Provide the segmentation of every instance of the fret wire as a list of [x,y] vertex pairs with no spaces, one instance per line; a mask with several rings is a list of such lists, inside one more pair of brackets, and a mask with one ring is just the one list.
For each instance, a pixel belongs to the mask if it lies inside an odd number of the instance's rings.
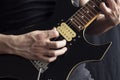
[[77,13],[73,15],[72,18],[76,20],[78,23],[79,25],[79,22],[82,22],[84,24],[82,21],[79,20],[82,20],[78,18]]
[[[84,19],[78,15],[80,13],[77,13],[74,16],[79,20],[79,22],[83,23],[84,24],[85,21],[85,25],[87,22],[84,17]],[[80,19],[79,18],[80,18]],[[81,20],[81,21],[80,21]]]
[[[86,12],[84,14],[84,9],[83,11],[84,6],[81,10],[82,11],[84,16],[85,16]],[[91,19],[91,16],[87,15],[89,16],[86,15],[87,18]]]
[[66,24],[70,25],[68,26],[73,26],[74,27],[78,30],[80,31],[81,30],[83,26],[80,24],[78,27],[73,21],[72,23],[70,19],[69,18],[66,22]]
[[[72,26],[78,29],[81,30],[83,26],[84,26],[85,24],[81,21],[80,20],[85,20],[82,18],[82,16],[88,20],[90,19],[84,15],[86,14],[86,11],[83,10],[84,7],[83,7],[77,11],[76,12],[72,17],[69,18],[66,22],[66,24],[68,24],[69,26]],[[97,3],[96,3],[91,0],[91,1],[90,1],[87,3],[88,7],[85,8],[91,12],[91,14],[93,14],[94,15],[94,13],[93,12],[95,12],[96,14],[100,11],[96,10],[95,7],[98,7],[99,10],[99,7],[97,6]],[[89,15],[89,14],[87,14],[91,18],[92,16]],[[82,19],[79,20],[78,18],[82,18]],[[99,3],[100,1],[97,0]],[[79,21],[80,23],[77,22]],[[95,6],[94,8],[93,6]],[[84,12],[84,13],[81,12]],[[75,19],[74,16],[75,16]],[[92,3],[90,4],[90,3]],[[80,13],[78,14],[78,13]],[[78,17],[76,18],[76,17]],[[73,19],[71,20],[71,19]],[[94,0],[95,1],[95,0]],[[91,4],[92,4],[92,5]],[[90,8],[90,9],[89,9]],[[85,14],[84,13],[85,13]],[[80,15],[81,14],[81,15]],[[77,21],[78,20],[78,21]],[[85,21],[86,22],[86,21]],[[81,23],[81,24],[80,24]],[[73,26],[74,25],[74,26]]]
[[76,22],[78,22],[74,19],[72,18],[70,19],[71,23],[73,23],[76,27],[79,26]]
[[[82,18],[83,15],[85,19],[86,18],[89,22],[90,19],[81,12],[83,11],[79,11],[77,12],[80,17]],[[82,10],[82,9],[81,8],[81,10]],[[81,15],[80,16],[80,14],[81,14]]]
[[[66,22],[66,23],[70,26],[74,24],[76,27],[76,24],[70,20]],[[67,23],[67,22],[68,22],[69,23]]]
[[73,18],[76,24],[77,22],[78,26],[80,25],[79,21],[81,21],[75,17],[77,16],[73,16]]
[[73,22],[66,23],[68,22],[65,23],[69,26],[72,26],[77,27],[75,23]]
[[[97,6],[99,10],[99,5],[98,7],[97,3],[96,4],[94,0],[94,2],[91,0],[89,1],[94,5],[96,5],[96,8]],[[100,3],[100,2],[99,1],[99,3]]]
[[97,11],[96,11],[94,7],[93,8],[91,4],[87,4],[88,8],[90,9],[93,14],[97,14],[99,12]]
[[91,0],[90,3],[89,7],[90,6],[97,14],[99,12],[94,8],[98,8],[99,9],[98,5],[95,4],[97,3],[95,3]]
[[[95,10],[98,14],[98,10],[97,12],[93,7],[90,6],[92,5],[88,5],[93,9],[94,9],[94,12]],[[90,0],[87,4],[90,2],[92,2],[94,4],[92,0]],[[81,10],[79,8],[79,10],[74,13],[76,13]],[[69,19],[66,21],[67,22]],[[71,17],[70,16],[70,18],[71,18]]]
[[67,20],[66,23],[67,24],[70,26],[74,26],[73,25],[70,20]]
[[[83,17],[84,15],[84,19],[85,17],[89,22],[90,19],[83,14],[84,13],[79,12]],[[79,13],[78,16],[80,16]]]
[[[85,25],[86,23],[85,24],[81,21],[82,19],[82,18],[78,16],[79,17],[76,16],[79,23],[79,26],[78,27],[82,26],[81,27]],[[77,13],[76,14],[77,16]]]
[[[88,14],[87,14],[90,18],[90,19],[94,18]],[[86,11],[82,9],[82,10],[84,13],[85,15],[86,13]]]
[[68,19],[65,23],[69,26],[77,26],[75,24],[71,22],[72,21]]
[[80,19],[76,16],[74,16],[75,19],[78,23],[80,27],[81,23],[84,25],[87,23],[82,22],[81,19]]
[[[79,10],[74,13],[76,14],[82,9],[80,8]],[[67,23],[71,18],[71,17],[66,21]],[[79,15],[79,14],[78,13],[78,15]],[[83,15],[83,14],[82,13],[82,15]],[[86,17],[86,16],[85,15],[85,17]]]
[[[89,20],[85,15],[82,14],[82,11],[81,12],[78,12],[78,14],[77,15],[81,18],[81,17],[83,21],[87,23]],[[81,14],[81,15],[80,14]],[[82,16],[81,16],[82,15]],[[83,17],[82,17],[83,16]]]
[[103,1],[101,0],[95,0],[100,3],[101,2]]
[[93,6],[95,4],[90,5],[89,3],[88,6],[97,13],[99,12],[96,10],[95,9]]
[[[66,24],[68,24],[68,26],[73,27],[74,27],[78,30],[80,31],[82,26],[78,26],[80,27],[74,25],[74,24],[69,25],[66,21]],[[70,21],[70,20],[69,19],[69,21]]]
[[89,2],[91,2],[97,6],[99,9],[99,6],[98,6],[100,3],[100,1],[96,0],[92,0]]
[[73,17],[73,21],[77,24],[78,24],[79,27],[79,21],[78,23],[79,19],[78,21],[75,17]]
[[[85,13],[87,13],[87,15],[91,17],[92,16],[93,18],[95,14],[90,13],[90,12],[86,7],[84,8],[85,10],[84,9]],[[89,11],[89,14],[86,12],[87,11]]]
[[[80,18],[79,21],[83,26],[84,26],[86,22],[82,17],[83,15],[85,19],[87,17],[82,14],[82,16],[80,15],[81,13],[81,8],[72,16],[76,16]],[[85,23],[84,24],[84,22],[85,22]]]
[[[87,23],[90,19],[87,18],[89,17],[84,16],[84,18],[86,19]],[[77,15],[80,17],[80,15],[78,13]]]
[[[85,24],[81,21],[80,20],[81,25],[85,26],[83,25]],[[79,17],[82,19],[78,19],[81,20],[83,19],[81,18],[83,17]],[[77,14],[77,13],[76,12],[76,14]],[[78,14],[79,14],[79,13],[78,12]],[[74,16],[74,15],[73,14],[73,16]]]
[[[80,30],[80,28],[81,28],[85,25],[80,21],[81,24],[77,25],[75,22],[77,21],[73,21],[75,19],[72,18],[75,14],[77,14],[77,13],[79,10],[77,11],[76,12],[76,13],[71,17],[65,22],[70,26],[74,25],[74,27]],[[74,19],[73,20],[72,20],[70,19]]]
[[91,12],[91,13],[94,17],[96,14],[90,9],[88,5],[86,5],[86,9],[90,12]]

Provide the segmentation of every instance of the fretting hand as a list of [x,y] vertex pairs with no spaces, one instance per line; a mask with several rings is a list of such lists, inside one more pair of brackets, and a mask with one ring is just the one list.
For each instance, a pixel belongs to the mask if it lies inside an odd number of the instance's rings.
[[120,0],[107,0],[108,6],[104,3],[106,2],[102,2],[100,6],[101,8],[101,9],[105,15],[105,16],[111,23],[111,25],[115,26],[119,24],[120,24]]

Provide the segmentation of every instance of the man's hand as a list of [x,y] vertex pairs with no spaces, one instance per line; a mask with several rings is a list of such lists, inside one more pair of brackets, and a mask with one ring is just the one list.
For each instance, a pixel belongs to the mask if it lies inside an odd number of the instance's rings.
[[[102,13],[98,16],[96,20],[92,26],[93,27],[90,27],[87,31],[88,34],[98,34],[106,32],[115,26],[119,24],[120,24],[120,0],[106,0],[108,5],[105,4],[105,2],[102,2],[100,5],[101,11],[104,13]],[[80,1],[80,5],[83,6],[90,0],[78,0]]]
[[120,0],[107,0],[108,6],[103,2],[100,4],[101,9],[105,15],[106,19],[110,20],[108,21],[111,22],[111,25],[115,26],[119,24],[120,24]]
[[51,62],[55,60],[56,60],[57,57],[63,54],[67,51],[67,48],[65,47],[66,45],[66,40],[55,41],[51,41],[52,38],[56,38],[60,35],[59,34],[56,30],[56,28],[55,28],[51,30],[41,31],[39,31],[39,30],[31,32],[26,34],[15,36],[14,35],[11,41],[10,40],[8,46],[10,47],[13,53],[13,54],[21,56],[28,59],[39,60],[47,62]]

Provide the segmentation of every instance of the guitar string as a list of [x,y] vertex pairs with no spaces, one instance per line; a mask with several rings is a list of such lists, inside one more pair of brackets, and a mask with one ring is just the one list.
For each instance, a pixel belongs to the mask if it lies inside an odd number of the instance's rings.
[[98,13],[98,11],[94,8],[93,8],[95,3],[93,3],[91,0],[91,4],[93,4],[93,5],[88,4],[89,8],[90,8],[95,11],[94,12],[94,13]]
[[[81,18],[79,17],[81,15],[77,13],[80,13],[83,14],[80,10],[86,11],[82,8],[85,8],[83,7],[77,11],[75,14],[74,16],[73,14],[73,16],[69,18],[66,22],[69,26],[75,25],[75,27],[81,26],[80,25],[80,23],[79,24],[78,26],[78,23],[76,25],[76,21],[74,17],[75,16],[77,16],[77,18]],[[93,8],[95,12],[96,11],[98,14],[98,10],[97,12],[92,6],[92,10]],[[83,23],[83,22],[79,20],[79,23],[80,22]],[[94,2],[92,0],[89,2]],[[80,15],[78,17],[76,14]],[[95,5],[95,3],[92,4]],[[84,17],[86,17],[85,14]],[[90,3],[89,5],[91,6]],[[97,5],[97,7],[98,7],[98,6]],[[89,10],[90,10],[90,9],[89,8]],[[91,10],[91,12],[92,12],[92,11]],[[84,26],[84,25],[83,24],[83,26]]]

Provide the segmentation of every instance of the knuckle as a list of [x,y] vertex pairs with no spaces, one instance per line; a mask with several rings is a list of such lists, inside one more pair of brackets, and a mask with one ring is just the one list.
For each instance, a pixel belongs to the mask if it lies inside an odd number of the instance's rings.
[[59,44],[56,42],[54,45],[55,48],[59,48]]
[[57,52],[55,51],[54,51],[50,54],[53,56],[57,56]]
[[56,36],[59,36],[59,34],[57,30],[53,30],[53,34]]
[[64,46],[68,43],[66,42],[68,41],[64,40]]
[[35,53],[34,58],[37,60],[41,60],[41,56],[40,55],[36,55]]

